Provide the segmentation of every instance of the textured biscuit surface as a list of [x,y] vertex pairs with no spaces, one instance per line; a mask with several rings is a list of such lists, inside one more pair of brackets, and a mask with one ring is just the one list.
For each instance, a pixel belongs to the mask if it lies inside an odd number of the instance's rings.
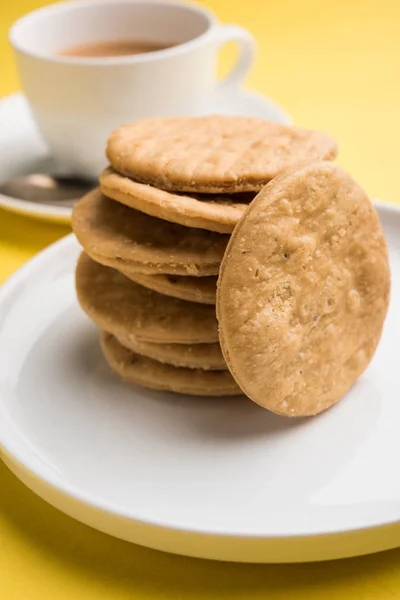
[[155,217],[186,226],[204,229],[221,233],[231,233],[250,202],[254,198],[254,193],[227,195],[188,195],[169,192],[149,185],[140,183],[117,173],[112,168],[108,168],[100,175],[100,184],[102,192],[108,197],[116,200],[126,205]]
[[216,295],[217,277],[213,276],[197,277],[159,274],[153,275],[149,275],[131,272],[119,268],[126,276],[143,286],[154,290],[162,294],[193,302],[216,305]]
[[97,189],[84,196],[74,207],[72,224],[75,235],[87,253],[95,260],[105,265],[130,271],[148,274],[165,273],[169,274],[203,276],[202,275],[217,275],[219,267],[229,236],[204,230],[186,227],[155,218],[107,198]]
[[227,366],[223,357],[219,343],[183,344],[160,344],[149,342],[145,342],[132,335],[119,335],[117,339],[122,345],[136,353],[161,362],[175,366],[195,369],[212,370],[226,370]]
[[253,202],[232,235],[221,269],[217,293],[217,313],[219,321],[221,346],[229,368],[243,391],[257,403],[277,413],[290,416],[313,415],[325,410],[342,397],[368,365],[379,341],[388,306],[390,283],[387,248],[377,213],[364,192],[342,168],[334,164],[321,162],[307,166],[276,179],[265,187]]
[[335,158],[337,152],[336,143],[327,135],[321,132],[310,131],[253,118],[216,115],[196,118],[159,118],[147,119],[122,126],[110,136],[107,146],[107,156],[114,169],[121,174],[165,190],[208,193],[232,193],[246,191],[258,191],[267,182],[288,169],[309,162]]
[[221,396],[242,394],[236,383],[228,371],[189,369],[168,365],[137,354],[121,345],[111,334],[101,333],[101,345],[103,353],[111,369],[127,382],[134,383],[150,389],[171,391],[184,394],[207,396]]
[[77,264],[76,275],[76,287],[79,303],[88,316],[102,329],[122,338],[132,336],[142,341],[161,343],[180,343],[184,344],[213,343],[218,341],[217,323],[215,313],[215,307],[203,304],[198,304],[162,295],[133,282],[116,270],[97,263],[83,252]]

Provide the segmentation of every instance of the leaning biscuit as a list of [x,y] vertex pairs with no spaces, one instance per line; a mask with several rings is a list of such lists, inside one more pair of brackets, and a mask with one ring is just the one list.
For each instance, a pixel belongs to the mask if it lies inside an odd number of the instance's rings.
[[255,193],[227,195],[188,195],[168,192],[149,185],[140,183],[119,174],[111,168],[107,168],[100,176],[100,184],[102,192],[108,197],[152,216],[189,227],[193,227],[221,233],[231,233],[253,197]]
[[189,369],[168,365],[137,354],[121,345],[116,338],[109,334],[102,332],[100,341],[102,350],[108,364],[123,380],[151,389],[177,392],[183,394],[206,396],[224,396],[241,394],[240,390],[228,371]]
[[101,328],[121,338],[132,336],[143,342],[188,344],[205,343],[214,343],[218,341],[217,323],[215,313],[215,307],[203,304],[198,304],[162,295],[133,282],[117,271],[97,263],[83,252],[77,264],[76,275],[76,287],[79,303],[87,315]]
[[84,196],[74,207],[72,224],[75,235],[87,253],[95,260],[107,266],[144,274],[169,274],[199,276],[216,275],[228,240],[230,236],[204,230],[186,227],[155,218],[107,198],[97,189]]
[[335,158],[337,151],[336,143],[326,134],[247,117],[214,115],[196,118],[158,118],[146,119],[122,126],[110,136],[107,146],[107,156],[113,168],[118,172],[139,182],[170,191],[213,193],[231,193],[260,190],[263,185],[286,170],[302,164],[320,160],[329,160]]
[[343,168],[333,164],[320,162],[306,166],[276,179],[265,187],[252,203],[232,235],[221,267],[217,293],[217,314],[219,322],[221,347],[229,368],[237,383],[252,400],[276,413],[289,416],[314,415],[330,407],[343,396],[369,364],[380,338],[389,300],[390,282],[387,247],[377,213],[365,193]]

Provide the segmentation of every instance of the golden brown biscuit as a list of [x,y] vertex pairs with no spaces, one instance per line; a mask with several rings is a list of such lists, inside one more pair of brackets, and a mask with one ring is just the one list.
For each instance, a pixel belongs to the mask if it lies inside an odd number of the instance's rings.
[[334,159],[337,153],[336,143],[326,134],[316,131],[311,131],[247,117],[213,115],[196,118],[158,118],[146,119],[122,126],[109,137],[107,148],[107,157],[116,171],[136,180],[165,190],[208,193],[230,193],[260,190],[263,185],[286,170],[302,164],[324,159]]
[[217,323],[215,313],[215,307],[203,304],[198,304],[162,295],[133,282],[117,271],[97,263],[83,252],[76,268],[76,287],[79,303],[88,316],[101,328],[120,338],[133,336],[142,341],[158,343],[178,343],[182,344],[213,343],[218,341]]
[[168,365],[137,354],[121,345],[111,334],[101,333],[101,347],[104,355],[110,367],[124,380],[150,389],[171,391],[183,394],[207,396],[224,396],[242,394],[228,370],[218,371],[207,371],[199,369],[189,369]]
[[231,233],[250,202],[254,198],[254,193],[227,195],[189,195],[168,192],[149,185],[140,183],[119,174],[111,168],[107,168],[100,176],[100,184],[102,192],[108,197],[152,216],[189,227],[193,227],[221,233]]
[[159,274],[155,275],[148,275],[125,271],[120,268],[119,270],[132,280],[161,294],[174,297],[193,302],[216,305],[216,296],[217,276],[197,277]]
[[97,189],[84,196],[74,207],[72,222],[74,233],[85,250],[93,259],[105,265],[137,273],[150,274],[160,273],[199,276],[216,275],[228,240],[230,236],[212,232],[186,227],[152,217],[107,198]]
[[157,361],[179,367],[208,370],[226,370],[227,366],[223,357],[219,343],[181,344],[159,344],[151,342],[145,342],[132,335],[118,335],[117,339],[122,345],[136,353],[153,359]]
[[265,187],[253,202],[232,235],[221,268],[217,294],[217,313],[219,321],[221,346],[230,371],[244,392],[257,403],[279,414],[290,416],[314,415],[328,408],[342,397],[368,365],[378,344],[388,306],[390,283],[387,248],[377,213],[364,192],[343,168],[333,164],[321,162],[307,166],[276,179]]

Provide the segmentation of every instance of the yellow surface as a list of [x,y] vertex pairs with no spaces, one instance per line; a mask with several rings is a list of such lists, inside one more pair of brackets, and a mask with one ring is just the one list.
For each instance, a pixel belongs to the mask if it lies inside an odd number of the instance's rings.
[[[61,514],[33,495],[0,462],[0,598],[6,600],[199,599],[286,599],[328,600],[353,598],[359,600],[388,600],[400,597],[400,550],[363,558],[321,564],[294,566],[246,566],[222,564],[170,556],[130,545],[94,531]],[[347,167],[372,196],[397,202],[400,89],[400,3],[396,0],[337,0],[332,3],[314,0],[209,0],[205,4],[216,11],[222,21],[240,23],[252,31],[259,42],[259,57],[248,82],[249,86],[267,94],[285,106],[299,125],[324,129],[338,139],[341,151],[340,162]],[[0,278],[4,279],[33,254],[69,230],[44,224],[0,211]],[[6,36],[8,27],[15,18],[45,2],[34,0],[0,2],[0,96],[18,89],[18,82]]]

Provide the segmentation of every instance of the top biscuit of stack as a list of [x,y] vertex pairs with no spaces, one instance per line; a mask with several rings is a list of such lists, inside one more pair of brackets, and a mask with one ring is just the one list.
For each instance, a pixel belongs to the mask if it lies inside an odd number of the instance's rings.
[[282,172],[299,164],[324,159],[330,160],[336,156],[336,143],[323,132],[310,131],[253,118],[215,115],[197,118],[152,118],[125,125],[115,131],[108,140],[107,156],[115,170],[140,182],[149,184],[165,190],[208,193],[233,193],[247,191],[258,191],[269,181]]
[[[116,130],[108,139],[107,156],[112,166],[102,174],[100,182],[103,193],[113,199],[153,216],[183,225],[224,233],[231,233],[253,197],[267,182],[288,169],[319,160],[332,160],[337,154],[336,143],[326,134],[316,131],[310,131],[252,118],[228,116],[209,116],[196,118],[152,118],[125,125]],[[251,193],[246,196],[242,192]]]

